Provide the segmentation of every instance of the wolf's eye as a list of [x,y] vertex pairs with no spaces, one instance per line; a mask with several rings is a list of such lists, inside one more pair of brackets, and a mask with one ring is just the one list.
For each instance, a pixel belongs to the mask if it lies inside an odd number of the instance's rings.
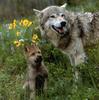
[[61,17],[65,17],[65,15],[63,14],[61,14]]
[[55,18],[55,15],[52,15],[49,17],[54,18]]

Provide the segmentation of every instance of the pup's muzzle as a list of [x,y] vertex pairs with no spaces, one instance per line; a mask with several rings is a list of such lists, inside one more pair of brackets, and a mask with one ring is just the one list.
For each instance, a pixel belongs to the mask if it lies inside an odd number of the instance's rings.
[[37,57],[35,62],[37,63],[41,63],[42,61],[42,56],[40,55],[38,56]]

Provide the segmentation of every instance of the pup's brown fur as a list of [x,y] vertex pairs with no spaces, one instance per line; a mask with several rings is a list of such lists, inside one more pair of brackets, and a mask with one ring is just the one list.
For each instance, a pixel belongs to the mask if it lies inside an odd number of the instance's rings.
[[35,100],[36,90],[41,89],[42,89],[46,90],[47,88],[47,84],[48,72],[46,67],[43,62],[42,57],[41,51],[38,47],[38,46],[34,44],[30,46],[25,46],[25,54],[27,62],[28,67],[27,74],[27,78],[25,83],[23,87],[23,88],[27,88],[31,91],[30,94],[30,100]]

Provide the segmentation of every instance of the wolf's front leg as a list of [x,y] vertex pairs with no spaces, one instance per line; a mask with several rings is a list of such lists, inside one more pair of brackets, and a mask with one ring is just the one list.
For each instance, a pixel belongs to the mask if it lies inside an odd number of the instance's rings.
[[25,89],[29,87],[29,83],[30,82],[26,81],[23,86],[23,89]]

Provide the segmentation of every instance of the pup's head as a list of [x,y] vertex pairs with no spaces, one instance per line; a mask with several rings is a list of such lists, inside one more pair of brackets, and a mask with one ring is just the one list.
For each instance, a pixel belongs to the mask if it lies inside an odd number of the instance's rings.
[[42,62],[42,56],[41,51],[36,44],[33,44],[29,46],[25,46],[25,52],[26,58],[29,64],[32,64],[34,66],[40,66]]
[[36,14],[39,19],[41,28],[43,32],[45,31],[45,33],[42,33],[42,35],[43,35],[49,32],[50,31],[53,33],[60,35],[64,36],[62,35],[67,34],[68,34],[68,32],[70,25],[68,24],[68,20],[67,19],[68,15],[66,15],[66,9],[65,11],[66,4],[63,5],[59,7],[60,6],[50,6],[46,8],[41,11],[34,9],[34,10]]

